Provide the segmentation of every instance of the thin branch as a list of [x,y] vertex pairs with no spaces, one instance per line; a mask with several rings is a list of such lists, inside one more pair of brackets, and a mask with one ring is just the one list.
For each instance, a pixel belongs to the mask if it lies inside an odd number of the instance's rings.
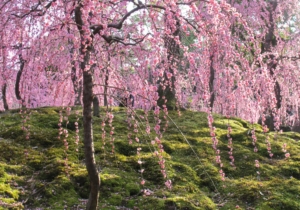
[[1,11],[6,5],[7,4],[12,0],[9,0],[5,2],[4,3],[0,9]]
[[44,8],[45,9],[37,9],[40,5],[41,7],[41,1],[40,1],[31,9],[26,13],[25,13],[22,15],[14,14],[10,14],[18,18],[22,18],[21,19],[29,15],[34,12],[42,12],[35,15],[36,16],[43,16],[46,12],[51,6],[53,2],[56,2],[56,0],[53,0],[49,2]]
[[[156,5],[138,5],[138,6],[130,11],[124,15],[122,19],[117,23],[112,23],[107,25],[108,28],[113,28],[121,30],[120,29],[122,28],[123,24],[126,20],[129,17],[134,13],[142,9],[153,8],[155,8],[165,10],[165,7]],[[89,28],[93,30],[93,34],[96,34],[100,32],[104,28],[103,25],[93,25]]]
[[[128,92],[130,93],[131,91],[124,89],[126,88],[121,88],[113,86],[106,85],[102,84],[94,84],[94,86],[105,86],[109,88],[120,90],[124,92]],[[139,94],[135,94],[135,95],[140,97],[150,102],[151,100],[148,98]],[[93,94],[96,95],[102,95],[105,93],[100,93],[98,94]]]
[[290,56],[292,57],[286,56],[281,56],[277,59],[283,60],[282,59],[292,60],[290,61],[295,61],[300,60],[300,55],[296,56]]
[[108,42],[106,43],[112,44],[113,42],[117,42],[123,44],[125,46],[135,46],[140,43],[144,41],[145,38],[149,35],[151,34],[149,33],[148,32],[145,36],[139,39],[130,39],[134,41],[134,43],[128,43],[121,41],[124,39],[119,37],[114,37],[110,36],[109,39],[107,37],[103,36],[102,37]]

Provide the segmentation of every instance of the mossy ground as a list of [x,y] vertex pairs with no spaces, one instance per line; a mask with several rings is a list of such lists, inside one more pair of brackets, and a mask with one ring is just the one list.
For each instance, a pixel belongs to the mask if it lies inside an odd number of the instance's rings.
[[[236,209],[237,204],[241,209],[279,209],[300,210],[300,204],[300,134],[289,132],[278,134],[274,139],[274,133],[269,133],[274,158],[270,159],[267,152],[265,138],[260,125],[251,125],[240,119],[227,119],[218,115],[214,116],[214,124],[224,165],[223,170],[226,174],[226,180],[222,182],[219,173],[220,168],[215,163],[215,156],[205,113],[183,111],[179,117],[176,111],[168,113],[176,125],[169,120],[169,125],[162,140],[165,151],[164,155],[168,179],[172,179],[173,187],[170,191],[164,185],[165,180],[160,172],[158,161],[153,155],[154,149],[150,142],[155,138],[154,131],[148,135],[145,131],[146,123],[145,118],[152,126],[154,121],[152,113],[147,116],[141,111],[137,111],[136,118],[140,131],[136,134],[131,130],[133,141],[136,136],[140,141],[129,145],[127,137],[129,131],[126,119],[127,114],[125,108],[113,108],[114,143],[110,145],[110,138],[109,133],[111,129],[107,121],[105,127],[107,144],[103,145],[101,125],[105,111],[102,107],[102,116],[93,118],[95,154],[101,175],[100,209],[166,209]],[[75,128],[74,124],[77,120],[76,111],[81,115],[82,110],[78,107],[74,107],[68,119],[69,123],[63,122],[63,127],[68,130],[68,139],[69,149],[65,151],[62,139],[58,139],[59,108],[42,108],[30,110],[30,114],[21,115],[18,110],[0,114],[0,209],[83,209],[89,193],[89,183],[84,163],[82,136],[82,118],[79,116],[80,141],[79,146],[75,144]],[[230,166],[227,144],[227,126],[228,122],[232,128],[233,148],[236,169]],[[254,153],[251,137],[247,133],[252,126],[256,127],[258,153]],[[283,143],[287,143],[287,149],[291,157],[286,159],[282,150]],[[22,126],[29,128],[30,135],[28,140]],[[151,195],[143,196],[142,189],[148,189]],[[255,168],[255,160],[260,160],[260,169]],[[22,124],[22,117],[28,116],[26,123]],[[146,181],[144,187],[140,183],[142,178]],[[139,158],[144,162],[141,166],[137,162]],[[137,148],[141,148],[140,156],[137,155]],[[143,175],[139,172],[141,168],[145,169]],[[113,144],[115,152],[111,152]],[[165,120],[161,124],[162,130]],[[62,110],[65,117],[66,112]]]

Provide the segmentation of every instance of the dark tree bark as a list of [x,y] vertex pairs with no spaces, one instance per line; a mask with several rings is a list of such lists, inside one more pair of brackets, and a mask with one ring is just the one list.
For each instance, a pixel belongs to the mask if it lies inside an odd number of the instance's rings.
[[[93,81],[91,72],[84,71],[83,74],[83,118],[84,136],[84,140],[85,162],[88,173],[90,180],[90,190],[89,199],[87,205],[87,210],[96,210],[97,208],[99,195],[100,179],[98,171],[96,165],[94,154],[93,134],[92,123],[92,112],[93,90]],[[89,58],[84,58],[86,62]],[[83,62],[82,66],[86,64]],[[89,57],[88,55],[84,57]]]
[[[78,81],[77,74],[76,76],[77,70],[75,64],[75,63],[74,59],[71,63],[72,66],[71,71],[71,78],[73,86],[75,96],[75,100],[74,105],[81,105],[82,86],[82,82],[80,81]],[[70,52],[72,59],[74,56],[74,45],[73,41],[69,39],[68,41],[71,46]]]
[[210,57],[210,72],[209,85],[210,95],[211,93],[210,98],[210,103],[209,105],[212,111],[213,108],[215,99],[214,86],[215,70],[213,67],[214,57],[214,52],[213,52]]
[[281,88],[277,80],[274,87],[275,96],[277,100],[276,107],[277,105],[277,109],[281,108],[282,99],[281,92]]
[[[262,44],[262,53],[267,52],[271,52],[273,47],[277,45],[277,41],[275,35],[275,21],[273,16],[273,12],[276,10],[277,6],[277,1],[273,1],[269,2],[269,19],[268,32],[265,37],[264,41]],[[279,82],[275,79],[274,91],[277,102],[276,104],[276,108],[279,109],[281,108],[282,99],[281,92],[281,88]],[[278,65],[275,55],[271,54],[269,56],[269,63],[267,63],[267,67],[271,76],[274,76],[274,71]]]
[[72,61],[72,68],[71,70],[73,87],[75,96],[75,100],[74,104],[77,105],[81,105],[81,101],[82,87],[82,82],[80,81],[78,81],[78,79],[76,75],[76,70],[75,63],[76,62]]
[[[108,67],[107,67],[103,70],[105,75],[104,88],[104,106],[108,106],[108,100],[107,95],[108,97],[107,93],[108,95],[108,87],[109,75],[109,71]],[[108,63],[110,63],[110,54],[108,48],[108,46],[106,46],[106,49],[108,53]],[[122,62],[121,60],[121,62],[121,69],[123,65]]]
[[2,87],[2,96],[3,104],[5,111],[9,110],[9,107],[7,101],[6,94],[7,84],[5,83]]
[[77,81],[78,85],[77,93],[75,90],[75,94],[77,94],[75,100],[75,105],[82,105],[81,101],[82,95],[82,81]]
[[[89,63],[90,59],[90,55],[92,51],[92,43],[88,43],[87,42],[84,37],[85,33],[82,28],[84,24],[82,18],[82,13],[80,9],[82,8],[81,2],[75,9],[75,20],[79,31],[81,36],[81,45],[80,52],[83,57],[83,60],[80,65],[81,70],[83,73],[83,118],[84,140],[84,144],[85,162],[89,177],[90,181],[90,192],[88,200],[86,210],[96,210],[98,205],[100,181],[99,173],[97,169],[94,154],[93,134],[92,123],[92,104],[94,95],[93,94],[93,80],[92,69],[86,69]],[[84,45],[88,44],[88,46]]]
[[[21,78],[25,64],[25,60],[23,58],[21,53],[19,54],[20,68],[17,74],[15,85],[15,94],[17,99],[22,103],[22,107],[26,106],[25,105],[24,103],[25,103],[24,99],[21,97],[20,88],[20,84]],[[21,48],[22,48],[22,44],[18,47]]]
[[[270,1],[269,4],[269,9],[268,7],[269,13],[268,21],[269,23],[268,28],[268,32],[266,35],[262,44],[262,53],[268,52],[272,52],[272,47],[276,46],[277,45],[277,41],[275,35],[275,21],[273,16],[273,12],[276,10],[277,6],[277,1]],[[279,82],[275,79],[274,91],[276,100],[276,107],[275,107],[277,110],[281,108],[282,99],[281,92],[281,88]],[[271,54],[267,57],[269,58],[269,62],[267,63],[267,67],[271,76],[273,77],[275,73],[276,68],[278,64],[275,55]],[[275,131],[274,121],[275,123],[274,118],[273,107],[270,107],[269,114],[269,118],[266,123],[271,131]]]
[[[171,110],[176,108],[176,101],[175,94],[176,96],[175,87],[175,82],[176,82],[174,73],[175,73],[174,69],[178,69],[179,65],[180,55],[180,47],[173,38],[166,36],[164,39],[165,48],[167,49],[167,61],[163,63],[164,65],[168,66],[168,70],[172,75],[170,79],[167,77],[167,73],[165,70],[164,76],[164,80],[165,88],[163,88],[160,84],[158,91],[160,97],[158,101],[158,106],[163,107],[161,106],[165,104],[163,98],[167,99],[166,107]],[[176,22],[176,29],[172,34],[174,37],[179,36],[180,39],[180,23],[178,19]]]
[[109,73],[108,68],[106,68],[105,77],[104,93],[104,106],[108,106],[108,101],[107,97],[108,87]]
[[93,116],[100,117],[99,101],[99,100],[97,96],[94,96],[93,101]]

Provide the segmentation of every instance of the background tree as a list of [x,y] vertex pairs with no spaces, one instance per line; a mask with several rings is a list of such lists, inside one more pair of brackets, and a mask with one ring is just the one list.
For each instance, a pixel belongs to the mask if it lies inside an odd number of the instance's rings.
[[9,108],[7,100],[6,91],[7,93],[7,80],[5,75],[4,74],[5,70],[6,72],[6,50],[6,46],[3,45],[4,38],[4,34],[2,31],[1,36],[2,44],[0,45],[1,47],[1,63],[2,71],[1,77],[2,75],[2,82],[4,83],[0,83],[1,89],[1,98],[3,102],[3,106],[4,110],[8,110]]
[[[252,45],[261,46],[257,51],[251,50],[248,59],[251,63],[251,68],[257,72],[249,76],[252,82],[247,83],[251,86],[256,86],[256,88],[250,87],[254,91],[252,96],[258,107],[257,111],[266,114],[270,116],[270,121],[269,126],[272,130],[279,129],[279,124],[284,123],[287,118],[287,111],[288,104],[292,104],[296,111],[298,104],[295,100],[295,96],[291,92],[291,88],[290,84],[297,86],[299,80],[297,79],[299,74],[297,69],[299,56],[298,55],[299,50],[297,42],[299,42],[297,25],[299,24],[299,15],[298,15],[299,5],[296,1],[284,2],[283,1],[259,1],[253,2],[247,1],[237,2],[231,1],[231,3],[245,18],[250,28],[256,31],[255,39]],[[235,31],[240,33],[240,30]],[[263,82],[262,78],[266,79]]]

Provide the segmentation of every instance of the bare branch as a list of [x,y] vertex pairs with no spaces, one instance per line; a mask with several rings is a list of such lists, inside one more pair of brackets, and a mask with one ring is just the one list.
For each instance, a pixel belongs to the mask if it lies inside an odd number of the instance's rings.
[[[165,10],[165,7],[154,5],[143,5],[139,4],[138,6],[130,11],[124,15],[122,19],[117,23],[112,23],[107,25],[108,29],[109,28],[121,29],[123,25],[123,24],[126,20],[129,17],[134,13],[140,10],[150,8],[155,8]],[[93,34],[96,34],[100,32],[104,28],[103,25],[93,25],[89,28],[93,30]]]
[[285,59],[289,60],[294,61],[300,60],[300,55],[296,56],[290,56],[292,57],[286,56],[280,56],[279,58],[280,60]]
[[34,12],[41,12],[34,15],[37,16],[43,16],[46,12],[51,6],[53,2],[56,2],[56,0],[53,0],[49,2],[44,8],[45,9],[38,9],[39,6],[41,6],[41,1],[40,1],[26,13],[25,13],[21,15],[15,14],[10,14],[18,18],[22,18],[21,19],[29,15]]
[[1,11],[6,5],[7,4],[12,0],[9,0],[5,2],[4,3],[0,9]]
[[108,37],[104,35],[102,36],[105,40],[107,43],[111,44],[115,42],[116,42],[120,43],[126,46],[134,46],[144,41],[145,38],[149,35],[151,34],[149,33],[146,34],[146,35],[141,38],[137,39],[130,39],[134,41],[134,43],[128,43],[121,41],[124,40],[123,38],[110,36]]

